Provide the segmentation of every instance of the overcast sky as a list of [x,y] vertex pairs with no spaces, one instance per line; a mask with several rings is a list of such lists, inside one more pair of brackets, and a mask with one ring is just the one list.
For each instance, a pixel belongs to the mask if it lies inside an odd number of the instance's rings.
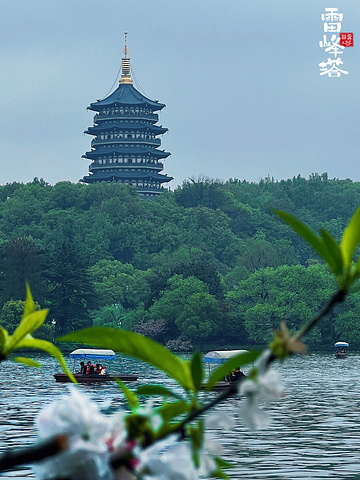
[[[108,93],[116,78],[123,54],[123,32],[127,30],[132,70],[143,94],[166,104],[158,122],[170,129],[163,137],[162,147],[173,154],[165,161],[165,173],[175,178],[169,185],[174,188],[188,178],[203,175],[224,180],[235,178],[256,181],[267,176],[281,179],[326,172],[332,177],[360,180],[360,107],[360,2],[353,0],[326,2],[315,0],[155,0],[2,0],[0,4],[0,104],[1,108],[0,127],[0,184],[16,181],[29,182],[36,176],[52,184],[64,180],[76,182],[88,172],[89,161],[80,157],[89,148],[92,137],[82,132],[93,123],[93,112],[86,110],[87,106]],[[342,15],[341,32],[354,32],[354,47],[343,49],[340,68],[349,72],[338,77],[320,76],[320,62],[336,58],[318,45],[324,34],[324,22],[320,16],[329,7],[337,8]]]

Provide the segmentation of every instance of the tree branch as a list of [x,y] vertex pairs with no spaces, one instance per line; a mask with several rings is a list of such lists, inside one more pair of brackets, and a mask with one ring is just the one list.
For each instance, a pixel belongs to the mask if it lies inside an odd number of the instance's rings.
[[59,435],[40,444],[36,445],[20,450],[14,450],[4,453],[0,458],[0,471],[7,470],[19,465],[36,462],[65,450],[68,448],[68,439],[67,435]]

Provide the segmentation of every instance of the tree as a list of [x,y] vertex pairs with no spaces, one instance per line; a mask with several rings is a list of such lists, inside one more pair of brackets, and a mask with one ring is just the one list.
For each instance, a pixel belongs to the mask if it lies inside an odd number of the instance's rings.
[[[4,304],[1,310],[0,315],[0,325],[6,329],[12,335],[14,331],[19,324],[23,314],[24,309],[25,301],[17,300],[10,300]],[[52,342],[54,339],[54,335],[55,327],[48,318],[40,328],[36,330],[35,336],[40,339],[44,339]],[[40,305],[35,301],[35,309],[40,310]]]
[[184,278],[180,275],[175,275],[168,280],[166,289],[161,294],[160,298],[156,300],[149,310],[149,318],[156,319],[164,319],[167,323],[169,337],[174,338],[179,335],[180,331],[177,325],[177,320],[181,315],[184,307],[189,297],[196,293],[207,292],[207,286],[197,278],[193,277]]
[[[228,293],[227,298],[228,304],[232,311],[237,316],[238,322],[243,324],[250,339],[255,342],[264,343],[271,338],[273,330],[279,328],[280,322],[285,320],[289,328],[297,329],[318,311],[335,290],[336,285],[330,273],[324,265],[317,264],[307,268],[299,265],[293,266],[281,266],[276,269],[272,268],[260,269],[250,276],[247,280],[240,282],[238,288]],[[319,332],[315,331],[313,339],[319,338]]]
[[147,282],[148,272],[137,270],[130,264],[124,264],[116,260],[101,260],[89,269],[96,293],[102,306],[120,304],[126,309],[134,309],[145,303],[150,295],[150,288]]
[[90,310],[97,306],[96,297],[91,278],[75,246],[70,241],[64,241],[56,246],[54,251],[49,260],[48,267],[48,278],[50,286],[50,293],[51,317],[56,321],[56,336],[73,330],[83,328],[92,324]]
[[153,319],[164,319],[167,323],[167,333],[169,338],[175,338],[181,333],[185,334],[187,338],[197,340],[203,339],[204,340],[217,333],[221,324],[221,312],[219,308],[218,303],[214,296],[209,294],[207,285],[196,277],[190,277],[185,278],[181,275],[175,275],[169,279],[167,288],[149,310],[149,316]]
[[211,337],[215,338],[220,329],[222,315],[215,297],[206,292],[199,292],[191,295],[187,298],[181,313],[175,321],[180,331],[184,333],[187,337],[195,343],[200,344],[207,340]]
[[116,328],[121,328],[125,330],[132,330],[133,325],[138,323],[140,319],[144,317],[144,312],[142,308],[136,310],[126,309],[120,304],[116,304],[103,307],[98,311],[93,311],[93,326],[106,326]]
[[339,307],[334,313],[334,321],[333,323],[334,327],[332,331],[332,340],[334,341],[345,340],[351,342],[351,345],[360,346],[360,325],[358,312],[360,311],[360,292],[356,292],[347,298],[346,304]]
[[3,306],[1,310],[0,317],[0,323],[11,335],[15,329],[19,324],[24,310],[24,306],[25,302],[21,300],[11,300],[6,302]]
[[25,287],[27,281],[30,285],[34,296],[40,302],[44,301],[45,289],[43,279],[42,253],[32,238],[22,237],[10,240],[2,246],[1,254],[2,260],[1,285],[1,302],[3,303],[11,299],[18,300],[25,299]]
[[155,320],[151,319],[147,320],[144,319],[138,323],[133,329],[136,332],[151,338],[160,342],[167,330],[167,325],[165,319],[159,319]]

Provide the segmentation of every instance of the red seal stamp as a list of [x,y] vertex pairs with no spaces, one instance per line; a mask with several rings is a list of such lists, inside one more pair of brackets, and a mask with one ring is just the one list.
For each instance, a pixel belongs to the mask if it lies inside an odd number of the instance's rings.
[[354,46],[353,39],[353,33],[344,33],[346,32],[338,34],[340,35],[340,45],[346,47],[352,47]]

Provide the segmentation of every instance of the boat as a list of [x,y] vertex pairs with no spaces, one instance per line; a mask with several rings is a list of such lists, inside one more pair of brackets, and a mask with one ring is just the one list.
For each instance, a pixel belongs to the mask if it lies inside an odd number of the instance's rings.
[[334,347],[338,349],[337,350],[335,354],[336,358],[347,358],[348,354],[347,353],[347,348],[349,347],[349,343],[341,341],[334,343]]
[[[218,350],[208,352],[204,357],[204,361],[209,367],[209,377],[213,368],[222,364],[234,356],[239,354],[248,353],[248,350]],[[223,390],[229,388],[231,384],[239,380],[246,377],[240,370],[237,370],[228,376],[214,385],[211,390]],[[203,390],[206,389],[206,382],[201,387]]]
[[[70,353],[69,357],[74,359],[73,374],[76,380],[80,383],[102,383],[112,381],[119,379],[123,381],[137,381],[137,375],[113,373],[106,372],[106,367],[103,367],[100,374],[92,373],[88,374],[76,373],[76,362],[81,360],[85,362],[88,361],[95,362],[102,365],[106,362],[110,361],[111,362],[115,360],[116,356],[115,352],[113,350],[105,349],[77,349]],[[71,382],[67,374],[61,372],[54,375],[56,382],[66,383]]]

